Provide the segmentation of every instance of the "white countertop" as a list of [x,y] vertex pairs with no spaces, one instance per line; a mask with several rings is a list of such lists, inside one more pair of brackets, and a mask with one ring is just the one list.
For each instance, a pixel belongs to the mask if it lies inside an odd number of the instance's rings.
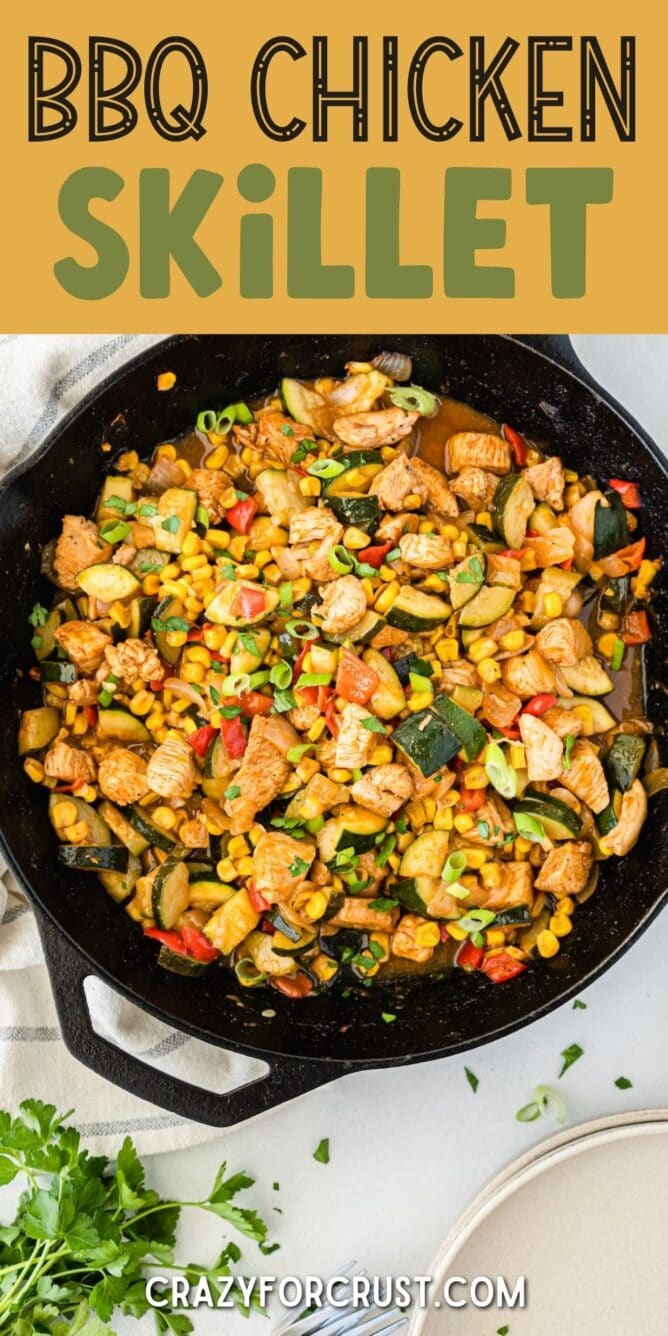
[[[148,1159],[150,1179],[159,1190],[191,1196],[204,1195],[222,1158],[233,1171],[245,1169],[258,1180],[248,1198],[274,1226],[281,1250],[265,1260],[251,1243],[241,1240],[244,1257],[239,1269],[247,1274],[328,1275],[354,1257],[374,1275],[423,1274],[449,1227],[485,1180],[510,1159],[556,1129],[552,1121],[520,1125],[513,1116],[539,1082],[557,1085],[567,1101],[570,1121],[577,1122],[613,1112],[668,1105],[668,914],[664,914],[606,975],[581,995],[588,1009],[575,1011],[570,1003],[521,1032],[467,1055],[401,1069],[354,1074],[189,1151]],[[667,401],[668,337],[579,336],[573,342],[592,373],[623,402],[668,453]],[[219,1221],[188,1214],[180,1260],[213,1260],[222,1234]],[[198,1336],[224,1329],[230,1334],[268,1332],[266,1321],[200,1311],[194,1318]],[[578,1041],[585,1055],[557,1082],[561,1050]],[[313,1151],[324,1136],[330,1137],[331,1163],[326,1167],[312,1160]],[[501,1319],[493,1311],[480,1317],[480,1332],[494,1332]],[[119,1336],[140,1331],[132,1320],[114,1320]],[[465,1062],[479,1078],[478,1092],[471,1092],[464,1073]],[[622,1074],[634,1083],[630,1090],[618,1091],[613,1081]],[[277,1203],[284,1214],[272,1214]],[[275,1179],[282,1190],[271,1191]]]

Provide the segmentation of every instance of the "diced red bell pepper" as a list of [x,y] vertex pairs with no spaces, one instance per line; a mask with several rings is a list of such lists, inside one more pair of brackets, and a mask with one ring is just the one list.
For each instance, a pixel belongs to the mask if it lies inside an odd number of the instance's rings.
[[253,717],[258,714],[268,714],[272,707],[272,697],[264,695],[260,692],[251,690],[234,697],[228,698],[227,704],[239,707],[243,714],[248,717]]
[[188,740],[197,756],[203,759],[208,751],[210,746],[217,734],[218,730],[210,725],[205,725],[188,735]]
[[392,549],[392,542],[381,544],[371,545],[358,551],[357,556],[360,561],[370,565],[377,569],[381,566],[387,553]]
[[220,952],[212,945],[204,934],[192,925],[184,924],[181,930],[181,935],[188,955],[199,962],[210,963],[219,958]]
[[233,600],[231,607],[231,612],[234,617],[239,617],[250,620],[264,612],[266,608],[266,596],[264,591],[241,585]]
[[570,557],[565,560],[559,564],[562,569],[569,571],[572,569],[574,561],[574,557]]
[[470,812],[474,811],[485,804],[485,789],[472,790],[462,787],[460,790],[460,798],[458,806],[465,811]]
[[275,989],[290,999],[300,999],[308,995],[313,989],[313,984],[310,978],[301,972],[294,975],[282,977],[274,977],[271,981]]
[[251,525],[259,507],[255,497],[251,496],[237,502],[234,506],[226,511],[225,517],[229,525],[238,532],[245,535],[249,532]]
[[527,529],[526,534],[526,538],[536,538],[541,537],[540,532],[534,529]]
[[641,610],[628,613],[623,619],[622,639],[626,645],[635,645],[645,643],[651,639],[651,632],[647,613]]
[[558,699],[555,695],[548,693],[540,693],[532,698],[524,704],[522,712],[536,717],[540,716],[556,705]]
[[456,965],[468,971],[475,971],[479,969],[484,958],[484,949],[477,947],[469,940],[463,942],[456,955],[455,960]]
[[646,545],[646,538],[644,537],[636,542],[618,551],[612,555],[623,561],[628,572],[630,572],[638,569],[644,556]]
[[638,483],[620,479],[609,479],[609,486],[618,493],[625,507],[631,510],[640,509],[642,505]]
[[297,681],[300,675],[304,661],[312,646],[313,642],[307,642],[303,647],[294,662],[292,680],[293,683]]
[[248,882],[247,887],[248,895],[252,905],[256,912],[260,913],[264,913],[270,909],[270,904],[252,882]]
[[265,917],[261,919],[259,926],[259,930],[267,935],[273,936],[276,931],[274,924],[267,918]]
[[174,953],[183,956],[189,956],[189,951],[186,949],[184,941],[180,933],[160,929],[156,927],[148,927],[144,929],[144,936],[158,941]]
[[317,705],[320,712],[325,713],[328,703],[334,696],[334,688],[326,685],[322,685],[317,688]]
[[189,630],[186,638],[188,643],[197,643],[202,641],[204,632],[204,626],[192,626]]
[[243,756],[247,745],[247,739],[244,727],[239,715],[229,719],[224,718],[221,723],[221,736],[228,755],[232,759],[238,759]]
[[327,702],[324,713],[327,726],[330,732],[335,739],[338,735],[340,730],[340,719],[335,707],[335,700],[333,696]]
[[512,559],[521,560],[527,553],[527,549],[520,549],[518,550],[508,549],[500,552],[497,554],[501,557],[514,558]]
[[163,689],[164,677],[159,679],[154,679],[149,682],[149,686],[151,690],[156,693]]
[[73,793],[85,786],[87,781],[81,778],[73,782],[65,785],[58,786],[52,791],[56,793]]
[[98,710],[96,706],[89,706],[91,705],[85,707],[85,713],[88,725],[92,728],[96,727],[98,719]]
[[318,692],[319,688],[315,686],[306,686],[298,688],[297,695],[301,704],[317,706],[318,698]]
[[518,725],[514,724],[508,727],[499,727],[497,730],[510,740],[515,741],[521,737]]
[[346,700],[363,705],[367,703],[378,687],[380,680],[379,675],[361,659],[345,647],[342,652],[336,679],[336,692]]
[[509,445],[515,465],[520,468],[525,466],[527,458],[527,446],[523,437],[507,424],[502,424],[502,435]]
[[497,984],[505,982],[514,978],[526,969],[526,964],[503,951],[495,955],[486,957],[479,968],[493,983]]

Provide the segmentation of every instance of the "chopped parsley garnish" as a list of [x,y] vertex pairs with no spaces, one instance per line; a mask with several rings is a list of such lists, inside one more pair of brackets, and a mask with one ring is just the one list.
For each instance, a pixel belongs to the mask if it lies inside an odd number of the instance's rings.
[[220,712],[223,718],[230,719],[238,717],[241,713],[241,710],[239,706],[223,706]]
[[304,875],[308,870],[310,865],[308,861],[297,856],[292,864],[290,864],[288,870],[292,878]]
[[321,1140],[313,1155],[314,1160],[323,1164],[328,1164],[330,1160],[330,1152],[329,1139],[328,1137]]
[[294,431],[292,426],[288,423],[282,424],[280,429],[283,435],[290,437],[294,436]]
[[35,650],[41,648],[43,641],[43,637],[37,634],[32,637],[30,642],[31,646]]
[[406,817],[402,816],[395,821],[395,826],[397,831],[401,834],[407,833],[408,827],[408,822]]
[[382,1020],[386,1023],[392,1023],[397,1019],[396,1014],[385,1012],[381,1013]]
[[239,631],[237,634],[237,641],[245,651],[261,659],[261,655],[255,638],[252,633],[245,631]]
[[371,715],[361,720],[361,726],[371,732],[386,734],[386,729],[382,722],[374,716]]
[[473,555],[469,560],[466,568],[458,573],[455,577],[455,583],[470,583],[475,584],[482,583],[484,579],[484,573],[480,559],[477,555]]
[[369,902],[369,909],[380,912],[388,912],[398,906],[399,900],[389,897],[379,897]]
[[180,522],[178,516],[168,516],[161,524],[162,529],[172,534],[174,534],[178,532],[180,526]]
[[584,1051],[582,1047],[577,1043],[573,1043],[561,1052],[561,1056],[563,1060],[563,1064],[559,1073],[559,1077],[563,1076],[570,1066],[578,1060],[583,1055]]
[[484,820],[477,821],[477,830],[481,838],[485,840],[489,840],[490,831],[490,827],[488,822]]
[[34,605],[28,617],[29,623],[34,627],[43,626],[46,622],[49,615],[48,610],[41,604],[37,601]]
[[573,1009],[587,1009],[587,1004],[580,1000],[581,999],[576,999],[573,1003]]
[[163,567],[163,563],[158,563],[151,559],[142,560],[139,555],[136,568],[140,574],[159,573]]
[[278,713],[285,713],[296,706],[296,700],[291,690],[276,689],[273,696],[273,709]]
[[465,1072],[468,1083],[474,1093],[477,1092],[479,1085],[479,1079],[469,1067],[465,1066]]
[[218,705],[220,701],[220,691],[214,686],[209,684],[209,695],[214,705]]
[[624,1076],[621,1076],[616,1079],[614,1083],[617,1088],[621,1090],[625,1090],[631,1088],[633,1083],[630,1079]]
[[567,735],[564,741],[564,761],[563,768],[565,772],[571,769],[571,758],[576,736],[572,735]]
[[157,632],[187,632],[189,629],[189,623],[183,618],[176,616],[171,616],[164,620],[154,616],[151,620],[152,629]]
[[226,800],[232,800],[236,798],[240,795],[241,791],[240,786],[236,785],[232,785],[225,791],[224,796]]
[[234,564],[228,561],[224,561],[218,565],[221,577],[226,580],[235,580],[236,570]]

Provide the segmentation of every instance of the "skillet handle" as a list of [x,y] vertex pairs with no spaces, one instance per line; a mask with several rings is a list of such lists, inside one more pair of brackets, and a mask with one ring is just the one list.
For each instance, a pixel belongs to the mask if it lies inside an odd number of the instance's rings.
[[136,1096],[184,1118],[216,1127],[232,1126],[336,1079],[350,1070],[348,1065],[281,1057],[275,1058],[267,1073],[228,1093],[219,1094],[199,1088],[150,1066],[97,1034],[93,1028],[84,990],[85,979],[91,975],[91,966],[42,912],[35,910],[63,1039],[72,1056],[95,1072]]

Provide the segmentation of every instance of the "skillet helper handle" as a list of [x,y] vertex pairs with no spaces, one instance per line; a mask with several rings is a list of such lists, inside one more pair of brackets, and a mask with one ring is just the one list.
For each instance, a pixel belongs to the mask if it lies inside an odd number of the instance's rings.
[[91,975],[91,967],[58,928],[42,912],[35,910],[63,1040],[72,1056],[87,1067],[134,1095],[184,1118],[216,1127],[233,1126],[333,1080],[347,1071],[346,1065],[278,1057],[265,1074],[227,1093],[220,1094],[199,1088],[148,1065],[97,1034],[93,1028],[84,989],[85,979]]

